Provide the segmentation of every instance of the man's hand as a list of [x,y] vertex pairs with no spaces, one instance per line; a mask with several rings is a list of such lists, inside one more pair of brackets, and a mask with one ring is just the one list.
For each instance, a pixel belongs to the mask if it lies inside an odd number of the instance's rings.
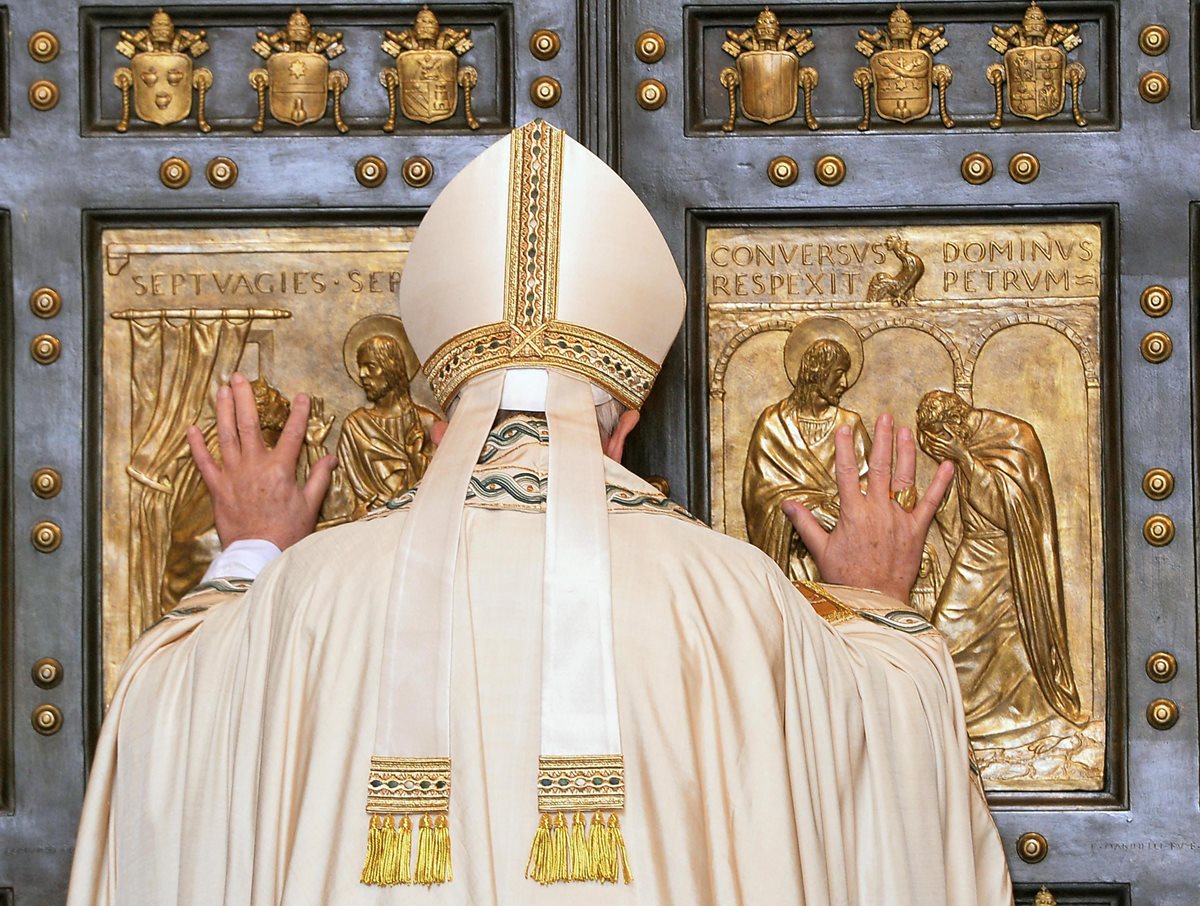
[[215,524],[222,548],[237,540],[265,539],[283,550],[314,531],[320,506],[328,489],[337,460],[330,454],[313,465],[304,488],[297,486],[296,465],[305,440],[310,404],[303,393],[294,399],[289,417],[275,448],[267,448],[263,441],[252,388],[243,375],[233,374],[230,386],[219,387],[216,405],[218,441],[222,462],[218,465],[207,448],[201,430],[193,424],[186,434],[193,458],[212,498]]
[[814,558],[824,581],[873,589],[906,602],[920,568],[923,547],[931,521],[954,476],[953,462],[943,462],[926,492],[910,514],[892,499],[892,495],[915,483],[916,447],[911,430],[901,429],[896,443],[895,474],[892,467],[893,419],[886,412],[878,417],[870,456],[867,492],[862,493],[851,428],[840,427],[835,435],[836,471],[842,513],[836,527],[829,533],[806,507],[794,499],[783,502],[783,509]]
[[929,455],[940,462],[950,461],[959,465],[967,465],[970,455],[964,444],[950,430],[946,430],[941,434],[932,434],[928,432],[921,432],[919,442],[922,449]]

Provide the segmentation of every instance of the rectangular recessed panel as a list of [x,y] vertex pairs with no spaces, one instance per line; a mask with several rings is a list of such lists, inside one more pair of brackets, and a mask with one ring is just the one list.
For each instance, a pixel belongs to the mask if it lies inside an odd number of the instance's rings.
[[[11,814],[13,807],[14,779],[13,716],[14,660],[14,584],[11,555],[13,502],[11,482],[5,480],[0,485],[0,814]],[[12,462],[11,440],[12,436],[12,342],[2,342],[0,346],[0,439],[0,476],[9,476]],[[9,211],[0,209],[0,337],[12,338],[14,323],[11,262],[12,252]]]

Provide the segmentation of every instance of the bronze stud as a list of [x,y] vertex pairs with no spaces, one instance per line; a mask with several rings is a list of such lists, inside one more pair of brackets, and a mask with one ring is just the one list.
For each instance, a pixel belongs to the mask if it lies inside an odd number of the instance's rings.
[[816,179],[823,185],[830,187],[840,184],[845,178],[847,170],[844,160],[836,155],[827,155],[820,158],[816,163],[814,169]]
[[1173,295],[1167,287],[1157,284],[1146,287],[1142,292],[1140,298],[1140,305],[1145,314],[1151,317],[1161,317],[1170,311],[1173,303]]
[[46,30],[39,30],[30,37],[27,46],[30,57],[38,63],[48,63],[52,61],[58,56],[60,49],[60,41],[53,32]]
[[1169,335],[1161,331],[1151,331],[1145,335],[1140,344],[1141,353],[1144,359],[1153,364],[1159,364],[1169,359],[1173,351],[1173,344]]
[[1149,499],[1159,501],[1166,499],[1173,493],[1175,485],[1173,474],[1168,470],[1161,468],[1152,468],[1145,473],[1142,482],[1142,490]]
[[1143,27],[1139,35],[1139,49],[1148,56],[1159,56],[1167,51],[1170,41],[1170,34],[1168,29],[1160,24],[1151,24]]
[[1176,676],[1178,667],[1177,659],[1171,653],[1164,651],[1156,651],[1147,658],[1145,670],[1149,678],[1157,683],[1166,683],[1170,681]]
[[181,157],[169,157],[160,165],[159,176],[162,183],[167,187],[173,189],[180,189],[187,185],[190,180],[192,171],[189,163]]
[[61,662],[54,658],[49,657],[38,660],[31,669],[32,680],[39,688],[50,689],[59,685],[63,677],[63,668]]
[[58,549],[62,541],[62,529],[56,524],[49,521],[43,521],[36,524],[31,531],[31,543],[36,550],[42,553],[51,553]]
[[60,473],[52,468],[44,467],[35,471],[31,478],[31,487],[34,494],[41,499],[51,499],[55,497],[61,492],[62,482]]
[[783,155],[774,158],[769,163],[767,169],[768,179],[777,186],[784,187],[792,185],[798,179],[799,169],[796,161],[790,156]]
[[658,110],[667,102],[668,92],[666,85],[658,79],[645,79],[639,85],[637,91],[637,102],[644,109],[649,111]]
[[549,108],[555,106],[560,100],[562,91],[560,82],[555,78],[548,76],[540,76],[531,83],[530,90],[531,101],[540,108]]
[[28,92],[28,102],[35,110],[46,111],[53,109],[57,104],[60,96],[58,85],[52,81],[42,79],[32,83]]
[[31,311],[37,316],[44,319],[54,318],[61,310],[61,295],[52,288],[43,286],[34,290],[29,299]]
[[648,64],[656,63],[662,59],[666,51],[666,39],[659,33],[649,29],[638,36],[635,43],[635,52],[639,60]]
[[36,707],[32,713],[31,720],[34,729],[43,736],[50,736],[55,734],[61,729],[63,722],[63,715],[59,708],[51,704],[43,704]]
[[1164,514],[1153,514],[1145,520],[1143,527],[1143,537],[1151,546],[1162,547],[1169,545],[1174,539],[1176,532],[1173,520]]
[[552,60],[561,50],[561,40],[558,34],[550,29],[538,29],[531,35],[529,46],[531,54],[537,59],[543,61]]
[[239,175],[238,167],[235,161],[228,157],[218,156],[210,160],[205,171],[208,182],[214,187],[220,189],[228,189],[236,183]]
[[1019,837],[1016,843],[1017,853],[1023,861],[1031,864],[1041,862],[1048,853],[1048,843],[1044,836],[1036,832],[1026,832]]
[[1165,731],[1174,726],[1179,718],[1179,708],[1177,703],[1173,700],[1165,698],[1154,699],[1146,708],[1146,718],[1151,727],[1157,730]]
[[434,174],[434,166],[428,158],[421,156],[414,156],[405,160],[402,166],[402,176],[406,183],[412,187],[417,188],[425,187],[432,179]]
[[1164,73],[1156,71],[1150,71],[1141,76],[1138,87],[1140,98],[1149,103],[1158,103],[1166,99],[1170,92],[1170,83],[1168,78]]
[[1028,184],[1037,179],[1040,172],[1040,162],[1036,156],[1027,152],[1019,152],[1010,159],[1008,168],[1010,176],[1014,181],[1023,184]]
[[56,336],[49,334],[40,334],[32,340],[30,350],[32,358],[41,365],[49,365],[56,361],[61,353],[61,342]]
[[981,185],[987,182],[992,178],[994,171],[993,162],[987,154],[980,152],[972,152],[965,156],[961,165],[961,174],[963,179],[971,185]]
[[368,155],[359,159],[355,166],[355,177],[360,184],[367,188],[375,188],[381,185],[386,180],[388,173],[386,162],[380,157],[373,155]]

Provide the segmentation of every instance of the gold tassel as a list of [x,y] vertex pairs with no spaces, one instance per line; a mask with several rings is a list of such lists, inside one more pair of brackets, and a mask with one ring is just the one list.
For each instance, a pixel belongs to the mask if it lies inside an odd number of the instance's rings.
[[567,828],[565,816],[560,812],[555,815],[552,836],[551,882],[566,881],[570,878],[569,857],[569,834]]
[[543,813],[540,817],[538,826],[533,839],[525,874],[526,878],[534,880],[541,884],[550,883],[548,873],[551,833],[551,815]]
[[369,824],[367,852],[360,879],[362,884],[377,886],[382,886],[382,862],[383,856],[382,833],[382,821],[378,815],[371,815]]
[[593,879],[602,882],[607,882],[615,880],[616,869],[611,835],[602,812],[595,812],[593,816],[590,830],[589,845],[592,864],[592,873]]
[[403,884],[411,884],[413,880],[411,863],[412,855],[412,825],[411,818],[407,815],[403,815],[400,820],[399,827],[396,833],[397,840],[396,855],[397,866],[396,879],[394,883]]
[[632,880],[632,876],[628,861],[625,845],[620,828],[619,817],[614,813],[610,813],[608,824],[614,855],[614,863],[612,873],[612,881],[616,883],[616,863],[619,862],[624,883],[629,884]]
[[591,864],[586,820],[581,812],[576,812],[573,820],[569,844],[570,866],[570,879],[574,881],[585,881],[591,879]]
[[447,815],[440,815],[435,819],[434,830],[434,840],[435,850],[434,867],[435,883],[447,883],[453,879],[450,836]]
[[381,854],[378,886],[391,886],[398,883],[399,867],[398,837],[395,827],[393,816],[388,815],[383,820],[380,832],[380,846]]

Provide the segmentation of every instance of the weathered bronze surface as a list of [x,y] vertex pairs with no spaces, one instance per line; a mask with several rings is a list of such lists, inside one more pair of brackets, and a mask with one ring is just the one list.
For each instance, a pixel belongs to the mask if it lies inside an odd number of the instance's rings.
[[116,50],[130,59],[130,66],[117,68],[112,81],[122,92],[122,114],[115,131],[122,133],[127,131],[132,110],[141,121],[163,126],[178,123],[191,114],[193,88],[197,93],[197,128],[206,134],[211,128],[206,119],[206,96],[213,83],[213,73],[205,68],[194,68],[192,61],[210,50],[203,30],[196,32],[176,28],[169,14],[160,8],[152,17],[149,27],[132,34],[123,30]]
[[[942,458],[964,464],[929,541],[912,603],[947,634],[959,673],[977,761],[990,790],[1093,790],[1102,786],[1107,732],[1101,505],[1100,229],[1092,223],[1054,225],[914,226],[898,230],[845,227],[712,228],[707,232],[705,283],[710,384],[711,509],[714,527],[762,546],[795,579],[814,578],[817,571],[778,506],[788,496],[805,500],[827,526],[835,525],[840,507],[832,471],[832,435],[838,424],[852,427],[863,469],[875,415],[883,409],[922,429],[918,484],[923,487]],[[1038,381],[1012,382],[1012,374],[1037,374]]]
[[1035,832],[1026,832],[1019,837],[1016,844],[1018,854],[1022,860],[1028,863],[1036,863],[1042,861],[1048,853],[1048,842],[1042,834]]
[[258,96],[258,114],[252,129],[256,132],[263,132],[268,104],[272,117],[280,123],[300,127],[323,119],[327,110],[329,93],[333,94],[333,118],[338,131],[344,133],[349,130],[342,117],[341,98],[350,81],[345,71],[331,69],[328,62],[345,52],[341,31],[332,35],[313,30],[309,20],[299,8],[291,14],[286,28],[271,34],[259,31],[252,50],[267,62],[266,69],[252,69],[249,79]]
[[1080,128],[1088,125],[1080,109],[1079,90],[1087,71],[1081,62],[1067,60],[1067,54],[1082,43],[1078,24],[1065,25],[1048,22],[1046,15],[1034,0],[1028,8],[1021,23],[1007,27],[996,25],[988,45],[1003,56],[1003,63],[989,65],[986,76],[995,89],[995,113],[990,125],[994,128],[1002,127],[1004,84],[1008,84],[1008,104],[1012,115],[1037,121],[1052,117],[1061,112],[1065,104],[1066,86],[1070,85],[1073,119]]
[[430,456],[426,428],[437,410],[398,320],[377,315],[391,311],[413,229],[392,227],[328,228],[107,230],[103,235],[103,445],[102,570],[105,682],[110,695],[117,668],[133,639],[200,579],[217,546],[207,494],[187,451],[184,429],[197,423],[215,448],[215,388],[237,369],[253,380],[264,434],[271,443],[290,411],[288,400],[301,390],[314,398],[300,473],[336,446],[341,462],[322,513],[322,525],[346,521],[413,483]]
[[981,185],[991,180],[994,170],[994,166],[991,158],[983,152],[971,152],[964,157],[960,170],[963,179],[973,185]]
[[60,43],[58,37],[50,30],[39,30],[31,35],[27,44],[28,53],[33,60],[40,63],[48,63],[57,58],[60,50]]
[[463,90],[466,121],[470,129],[479,129],[479,123],[472,110],[471,92],[478,81],[478,72],[473,66],[459,65],[459,58],[474,46],[469,30],[441,26],[434,12],[424,6],[416,15],[413,28],[398,32],[386,31],[381,49],[396,59],[396,65],[380,72],[380,82],[388,92],[389,114],[383,130],[389,133],[395,130],[398,92],[400,112],[412,121],[430,124],[450,119],[457,110],[458,88]]
[[768,125],[791,118],[797,111],[798,90],[803,91],[805,123],[810,130],[820,128],[812,112],[812,94],[818,82],[817,69],[800,66],[801,58],[813,49],[812,29],[782,28],[776,13],[765,7],[753,27],[742,31],[729,30],[722,49],[736,60],[735,66],[720,70],[721,84],[728,90],[729,114],[723,130],[729,132],[735,128],[738,91],[740,87],[742,112],[745,117]]
[[874,87],[876,112],[881,118],[907,124],[931,112],[933,89],[937,89],[940,119],[947,129],[955,126],[947,107],[946,91],[954,76],[949,66],[934,63],[934,56],[948,46],[944,26],[915,26],[910,16],[898,3],[885,29],[873,31],[860,30],[855,49],[869,59],[871,65],[854,70],[853,80],[863,95],[863,117],[858,127],[862,132],[870,128],[871,91]]

